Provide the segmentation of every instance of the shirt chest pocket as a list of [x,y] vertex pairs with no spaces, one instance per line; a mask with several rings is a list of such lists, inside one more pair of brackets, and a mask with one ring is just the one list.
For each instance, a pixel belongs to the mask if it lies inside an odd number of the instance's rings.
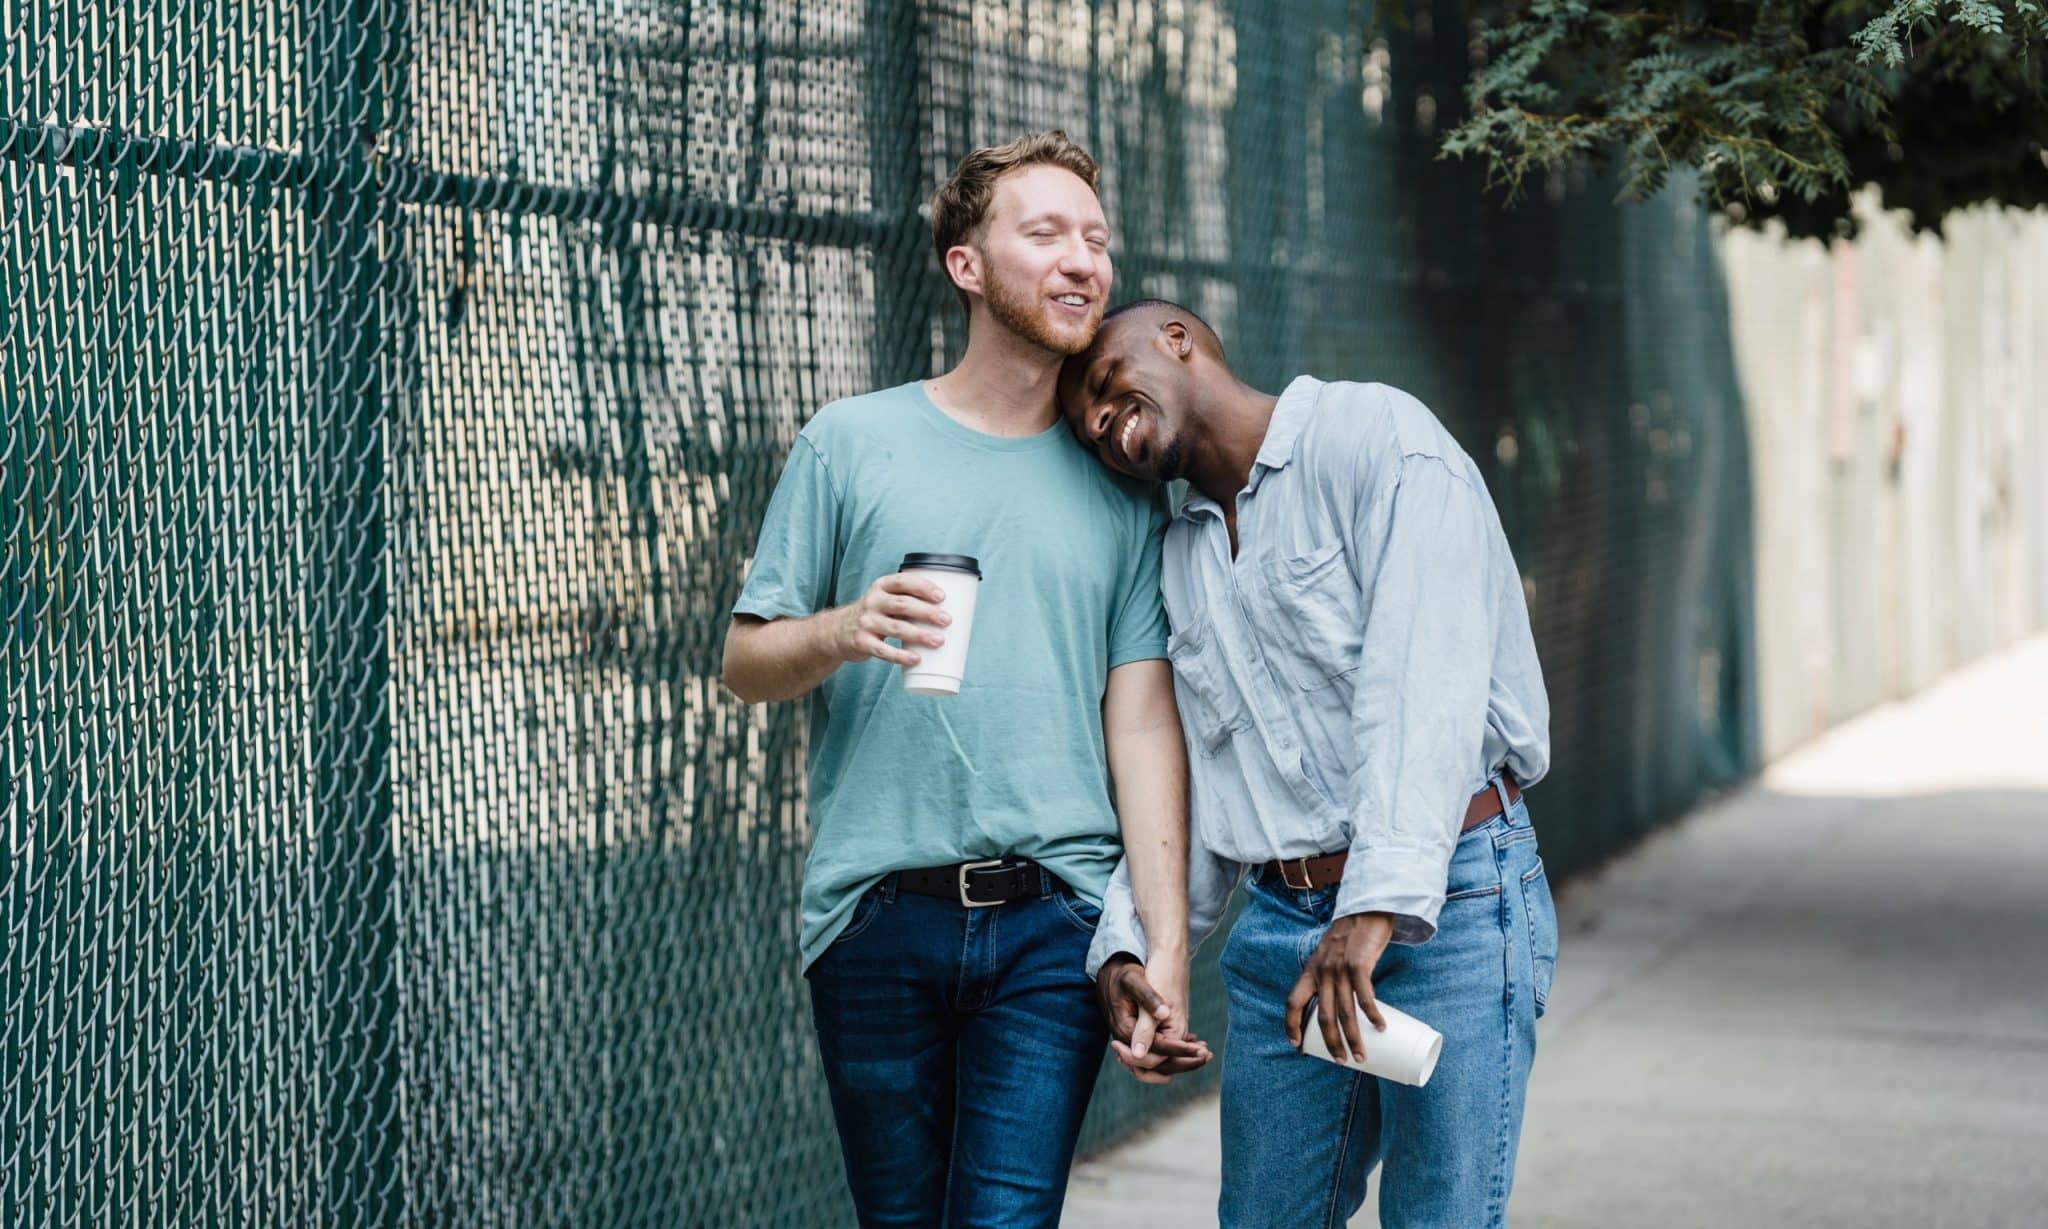
[[1175,630],[1169,640],[1168,653],[1173,670],[1176,698],[1186,732],[1204,757],[1212,756],[1238,730],[1250,727],[1250,719],[1230,678],[1208,620],[1204,618],[1185,629]]
[[1283,671],[1303,691],[1324,688],[1355,672],[1360,666],[1364,620],[1363,601],[1339,542],[1296,555],[1275,555],[1262,563],[1271,617],[1267,630]]

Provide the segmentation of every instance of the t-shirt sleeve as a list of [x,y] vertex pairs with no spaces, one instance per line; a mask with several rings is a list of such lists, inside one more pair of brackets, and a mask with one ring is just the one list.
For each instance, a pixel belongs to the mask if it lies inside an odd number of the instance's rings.
[[732,612],[736,615],[754,615],[768,620],[808,616],[828,607],[836,582],[838,521],[841,503],[828,463],[808,436],[798,435],[768,505],[744,586]]
[[1166,658],[1168,627],[1161,594],[1161,562],[1163,542],[1168,520],[1163,486],[1155,489],[1142,518],[1132,518],[1136,532],[1130,533],[1110,626],[1108,666],[1112,669],[1134,661]]

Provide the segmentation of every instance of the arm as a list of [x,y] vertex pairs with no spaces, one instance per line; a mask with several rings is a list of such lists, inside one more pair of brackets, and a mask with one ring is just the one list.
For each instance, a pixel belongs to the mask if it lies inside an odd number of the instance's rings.
[[1148,965],[1153,985],[1183,1014],[1186,1006],[1188,946],[1187,862],[1188,848],[1186,751],[1173,695],[1170,664],[1161,659],[1130,662],[1109,672],[1103,705],[1103,730],[1109,768],[1114,785],[1125,856],[1118,869],[1150,945]]
[[1288,1001],[1289,1038],[1298,1045],[1305,1007],[1313,996],[1326,1005],[1319,1021],[1332,1053],[1362,1053],[1352,1001],[1382,1028],[1370,976],[1388,941],[1419,945],[1433,935],[1470,788],[1484,740],[1492,666],[1497,594],[1488,569],[1491,526],[1483,493],[1433,456],[1404,459],[1391,490],[1361,501],[1353,544],[1380,545],[1360,665],[1354,685],[1352,728],[1362,752],[1352,779],[1352,842],[1331,925]]
[[[876,580],[857,601],[829,609],[839,572],[843,499],[826,458],[807,434],[799,434],[778,478],[727,634],[722,675],[729,690],[748,703],[792,699],[815,689],[843,663],[872,657],[910,665],[919,659],[912,645],[935,645],[947,618],[936,606],[944,597],[931,581],[894,574]],[[893,637],[903,641],[903,649],[883,643]]]
[[1103,916],[1087,958],[1087,972],[1095,979],[1118,1059],[1142,1082],[1159,1083],[1209,1062],[1212,1052],[1190,1029],[1187,983],[1189,953],[1218,925],[1243,868],[1200,848],[1189,849],[1186,814],[1186,752],[1166,662],[1134,662],[1111,672],[1104,724],[1127,850],[1105,893]]
[[[1117,1058],[1142,1083],[1165,1083],[1174,1075],[1205,1065],[1213,1057],[1206,1044],[1193,1034],[1187,1015],[1175,1016],[1175,1008],[1150,984],[1146,930],[1132,898],[1128,856],[1117,868],[1106,891],[1102,917],[1085,966],[1095,980]],[[1188,853],[1188,953],[1196,949],[1219,925],[1244,867],[1192,843]],[[1182,955],[1177,967],[1184,973],[1188,956]]]
[[[1246,867],[1208,851],[1191,838],[1187,856],[1187,950],[1190,957],[1219,925]],[[1118,955],[1126,955],[1142,965],[1149,955],[1146,933],[1133,899],[1127,861],[1120,862],[1105,892],[1101,922],[1086,960],[1086,972],[1093,978]]]
[[[1096,980],[1118,1059],[1142,1082],[1158,1083],[1210,1060],[1207,1047],[1189,1030],[1187,1008],[1190,888],[1206,888],[1215,868],[1205,852],[1189,849],[1186,751],[1165,651],[1168,627],[1161,592],[1162,549],[1169,519],[1164,489],[1155,490],[1144,518],[1129,525],[1132,537],[1110,637],[1111,665],[1104,697],[1103,724],[1126,850],[1105,892],[1102,916],[1084,966]],[[1206,924],[1198,921],[1195,942],[1213,928],[1235,880],[1227,880]],[[1148,959],[1160,988],[1147,981]],[[1148,933],[1160,941],[1148,952]]]
[[766,620],[754,615],[737,615],[730,621],[725,644],[722,675],[726,687],[746,703],[794,699],[817,687],[846,659],[842,653],[844,640],[843,607],[807,617]]
[[749,613],[736,614],[729,625],[723,659],[723,681],[736,696],[749,703],[795,699],[817,687],[843,663],[875,657],[899,665],[915,665],[921,658],[914,650],[889,646],[885,641],[894,637],[906,645],[939,646],[949,617],[938,605],[944,598],[933,582],[899,573],[879,578],[857,602],[804,617],[768,619]]

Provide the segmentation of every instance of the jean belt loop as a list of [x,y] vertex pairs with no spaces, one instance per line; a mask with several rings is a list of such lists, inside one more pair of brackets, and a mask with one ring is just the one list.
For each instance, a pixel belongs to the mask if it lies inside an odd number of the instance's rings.
[[894,904],[896,900],[900,878],[899,873],[893,872],[884,876],[879,885],[882,889],[882,898],[885,904]]
[[1501,806],[1501,815],[1512,823],[1510,815],[1512,805],[1507,792],[1505,777],[1505,770],[1498,772],[1491,778],[1490,785],[1498,796]]

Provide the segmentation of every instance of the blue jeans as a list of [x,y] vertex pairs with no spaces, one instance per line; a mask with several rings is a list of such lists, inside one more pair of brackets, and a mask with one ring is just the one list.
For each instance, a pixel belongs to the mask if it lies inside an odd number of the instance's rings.
[[1285,1036],[1285,999],[1332,919],[1336,888],[1299,892],[1273,879],[1250,881],[1247,903],[1221,958],[1230,1009],[1222,1072],[1222,1226],[1331,1229],[1345,1223],[1363,1204],[1369,1171],[1384,1160],[1379,1209],[1387,1229],[1471,1229],[1504,1225],[1535,1038],[1557,955],[1556,915],[1524,801],[1462,835],[1453,857],[1437,935],[1420,946],[1388,946],[1374,973],[1375,995],[1438,1029],[1445,1038],[1438,1067],[1421,1089],[1388,1082],[1294,1051]]
[[1059,1220],[1077,1135],[1106,1051],[1107,1033],[1084,962],[1100,912],[1063,890],[984,909],[896,890],[893,875],[862,896],[848,927],[808,970],[815,1026],[856,1212],[861,1226],[1053,1227]]

